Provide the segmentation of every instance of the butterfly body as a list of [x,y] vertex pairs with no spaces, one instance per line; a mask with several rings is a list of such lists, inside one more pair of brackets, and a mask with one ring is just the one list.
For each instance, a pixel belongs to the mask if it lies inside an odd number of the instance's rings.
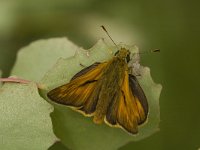
[[[107,64],[107,65],[104,70],[103,69],[102,75],[97,82],[97,87],[100,87],[102,88],[100,89],[97,88],[97,91],[94,91],[94,93],[99,93],[98,102],[96,106],[96,110],[94,116],[94,120],[96,123],[100,123],[103,122],[104,118],[105,117],[108,110],[109,110],[109,105],[110,107],[113,100],[114,98],[115,100],[116,95],[120,90],[123,83],[123,80],[125,76],[125,72],[128,71],[128,67],[126,61],[126,57],[121,56],[119,52],[118,55],[113,57]],[[109,77],[106,75],[109,74]]]
[[72,78],[70,82],[54,89],[47,94],[49,98],[55,102],[71,107],[75,110],[81,113],[86,116],[93,117],[93,121],[96,123],[100,123],[104,122],[113,127],[118,127],[123,129],[127,131],[132,134],[138,133],[138,125],[142,124],[146,120],[148,112],[148,104],[145,96],[143,91],[140,86],[135,76],[129,74],[128,69],[128,62],[130,59],[130,51],[122,47],[115,55],[113,58],[106,62],[96,63],[84,69],[79,72]]

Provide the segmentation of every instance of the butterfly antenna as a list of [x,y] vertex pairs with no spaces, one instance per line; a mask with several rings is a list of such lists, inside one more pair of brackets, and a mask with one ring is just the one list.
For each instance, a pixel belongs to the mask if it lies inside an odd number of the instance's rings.
[[155,50],[151,50],[147,52],[139,52],[139,54],[144,54],[155,53],[160,52],[160,49],[153,49]]
[[160,52],[160,49],[153,49],[155,50],[151,50],[151,52]]
[[111,40],[117,48],[118,46],[117,45],[111,37],[105,27],[103,25],[101,26],[102,28],[106,33]]

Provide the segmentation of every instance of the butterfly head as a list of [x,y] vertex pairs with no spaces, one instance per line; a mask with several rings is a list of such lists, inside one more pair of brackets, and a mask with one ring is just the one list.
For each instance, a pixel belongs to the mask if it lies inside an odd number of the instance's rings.
[[120,59],[122,59],[126,61],[128,63],[130,60],[130,51],[125,48],[122,48],[116,52],[115,55],[117,57]]

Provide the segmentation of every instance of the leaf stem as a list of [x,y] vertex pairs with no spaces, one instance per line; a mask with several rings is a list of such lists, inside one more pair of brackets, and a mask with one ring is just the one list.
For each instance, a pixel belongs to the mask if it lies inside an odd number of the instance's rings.
[[[33,81],[17,78],[13,77],[8,77],[10,78],[0,78],[0,82],[9,82],[18,83],[27,84]],[[43,86],[37,83],[36,84],[39,89],[42,89]]]
[[0,78],[0,82],[11,82],[20,83],[27,84],[31,82],[31,81],[18,78],[12,77],[8,77],[10,78]]

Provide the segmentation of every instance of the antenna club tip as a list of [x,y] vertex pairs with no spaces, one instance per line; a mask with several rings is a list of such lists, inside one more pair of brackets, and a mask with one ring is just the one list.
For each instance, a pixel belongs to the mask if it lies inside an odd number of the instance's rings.
[[152,52],[160,52],[160,49],[154,49],[156,50],[152,50]]
[[105,27],[103,25],[99,26],[104,29],[103,30],[107,32]]
[[114,44],[114,45],[118,46],[116,44],[109,34],[105,27],[103,25],[101,26],[102,28],[106,33],[111,40]]

